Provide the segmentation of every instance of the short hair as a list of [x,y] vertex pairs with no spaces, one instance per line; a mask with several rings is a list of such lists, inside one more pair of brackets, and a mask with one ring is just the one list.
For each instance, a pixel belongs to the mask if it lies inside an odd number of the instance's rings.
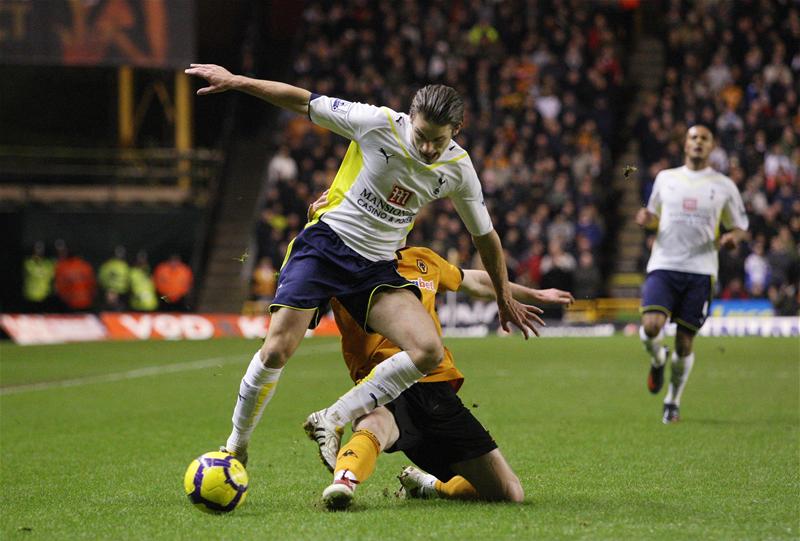
[[450,125],[454,128],[459,128],[463,124],[464,114],[464,103],[462,97],[454,88],[439,84],[433,84],[424,87],[417,91],[413,98],[409,115],[414,116],[418,113],[424,116],[427,121],[440,125]]
[[704,124],[697,123],[692,125],[687,129],[684,139],[686,140],[688,137],[689,131],[694,128],[702,128],[708,131],[711,136],[712,140],[712,141],[716,140],[716,136],[713,130],[708,125]]

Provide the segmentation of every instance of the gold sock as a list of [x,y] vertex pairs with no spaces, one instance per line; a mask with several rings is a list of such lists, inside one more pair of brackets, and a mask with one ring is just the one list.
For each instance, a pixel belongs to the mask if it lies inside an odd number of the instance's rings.
[[445,483],[437,479],[435,482],[434,487],[438,494],[443,498],[467,500],[474,500],[479,498],[478,492],[468,480],[460,476],[455,476]]
[[358,482],[365,482],[374,471],[378,455],[380,451],[380,445],[376,436],[368,430],[358,430],[352,436],[346,445],[341,448],[339,452],[334,470],[337,472],[344,470],[348,470],[354,474]]

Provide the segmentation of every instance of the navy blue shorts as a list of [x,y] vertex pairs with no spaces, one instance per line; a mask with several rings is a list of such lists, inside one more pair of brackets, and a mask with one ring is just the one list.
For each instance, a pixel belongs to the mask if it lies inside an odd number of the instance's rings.
[[280,270],[275,297],[269,307],[270,313],[282,307],[300,310],[313,310],[315,314],[308,328],[316,327],[321,316],[327,312],[330,299],[336,297],[360,325],[370,333],[366,323],[373,295],[383,288],[409,288],[420,298],[420,292],[416,285],[398,274],[396,260],[390,260],[374,262],[368,260],[344,244],[338,235],[324,222],[320,221],[303,230],[290,244],[286,258]]
[[707,316],[712,294],[712,277],[708,275],[666,270],[654,270],[648,274],[642,289],[642,298],[640,310],[642,313],[656,311],[665,313],[673,321],[694,334],[703,326]]
[[450,382],[426,382],[414,384],[385,406],[392,412],[399,430],[399,439],[385,452],[390,453],[401,451],[415,464],[425,471],[434,475],[443,482],[450,480],[456,473],[451,469],[452,464],[480,457],[497,448],[497,444],[483,426],[463,404]]

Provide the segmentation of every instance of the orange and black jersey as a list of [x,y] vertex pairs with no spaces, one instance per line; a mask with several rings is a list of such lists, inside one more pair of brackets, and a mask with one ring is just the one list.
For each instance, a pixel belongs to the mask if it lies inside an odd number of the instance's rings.
[[[421,301],[433,319],[440,336],[442,332],[435,306],[435,297],[437,292],[458,290],[463,279],[463,271],[448,262],[430,249],[417,247],[408,247],[397,251],[398,271],[403,277],[417,284],[422,294]],[[336,299],[332,299],[331,304],[337,325],[342,335],[342,351],[352,379],[358,381],[367,375],[377,364],[402,350],[380,334],[368,334],[362,329]],[[445,347],[444,358],[438,367],[419,381],[424,382],[450,382],[457,390],[463,382],[463,376],[455,366],[451,352]]]

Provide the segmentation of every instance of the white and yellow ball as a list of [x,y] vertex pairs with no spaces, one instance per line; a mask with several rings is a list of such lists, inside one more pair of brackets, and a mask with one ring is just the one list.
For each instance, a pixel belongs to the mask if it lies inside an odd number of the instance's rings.
[[202,511],[209,513],[226,513],[232,511],[242,504],[245,500],[249,482],[248,475],[242,463],[229,453],[221,452],[209,452],[193,460],[187,469],[184,479],[184,486],[186,494],[193,505]]

